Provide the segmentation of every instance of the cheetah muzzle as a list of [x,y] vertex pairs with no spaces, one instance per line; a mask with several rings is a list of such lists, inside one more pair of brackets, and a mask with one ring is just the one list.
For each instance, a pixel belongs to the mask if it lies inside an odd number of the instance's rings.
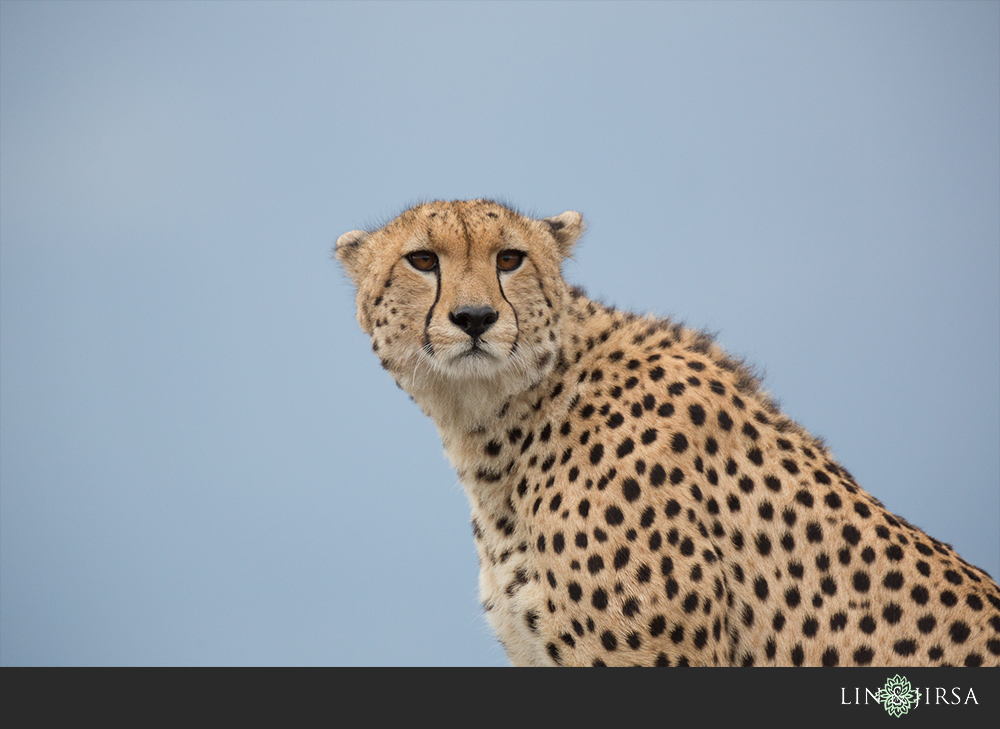
[[357,317],[383,367],[435,423],[470,501],[483,607],[511,661],[518,665],[1000,665],[1000,588],[986,573],[964,561],[953,549],[891,513],[859,486],[822,443],[781,413],[746,367],[720,349],[710,336],[665,319],[638,316],[596,303],[563,280],[560,267],[584,229],[575,211],[537,221],[489,200],[418,204],[375,232],[353,231],[338,238],[335,254],[357,287]]

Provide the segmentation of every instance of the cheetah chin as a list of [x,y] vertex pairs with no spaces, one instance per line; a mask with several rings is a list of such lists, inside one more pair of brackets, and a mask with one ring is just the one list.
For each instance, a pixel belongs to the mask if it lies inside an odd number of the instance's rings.
[[357,287],[357,318],[382,366],[435,423],[470,501],[482,605],[511,661],[517,665],[967,666],[1000,665],[1000,588],[988,574],[964,561],[952,548],[891,513],[862,488],[821,442],[783,414],[744,365],[724,352],[710,336],[666,319],[639,316],[597,303],[563,280],[561,266],[584,230],[576,211],[537,221],[490,200],[425,203],[409,209],[377,231],[351,231],[337,239],[336,256]]

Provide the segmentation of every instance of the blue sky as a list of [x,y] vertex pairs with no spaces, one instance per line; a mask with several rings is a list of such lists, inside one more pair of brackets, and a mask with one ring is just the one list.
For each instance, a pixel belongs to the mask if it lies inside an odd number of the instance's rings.
[[539,216],[579,209],[590,228],[564,275],[610,304],[663,314],[718,332],[722,346],[758,365],[787,413],[820,437],[872,495],[997,577],[1000,569],[1000,3],[427,3],[75,3],[2,1],[0,24],[0,664],[17,665],[506,665],[478,607],[476,560],[465,497],[444,457],[435,428],[380,369],[354,319],[352,288],[330,256],[338,234],[385,220],[420,199],[496,196]]

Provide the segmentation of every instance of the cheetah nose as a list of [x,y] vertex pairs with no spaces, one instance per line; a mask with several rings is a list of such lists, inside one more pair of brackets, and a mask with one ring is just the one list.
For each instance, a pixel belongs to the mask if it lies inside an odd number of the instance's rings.
[[455,311],[449,314],[450,321],[472,338],[478,338],[498,320],[498,313],[490,307],[461,306]]

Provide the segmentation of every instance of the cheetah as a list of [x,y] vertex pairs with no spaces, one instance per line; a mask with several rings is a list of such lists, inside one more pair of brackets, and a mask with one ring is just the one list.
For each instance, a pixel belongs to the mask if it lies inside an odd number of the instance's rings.
[[988,574],[964,561],[953,549],[888,511],[834,460],[825,444],[780,412],[748,367],[722,350],[711,336],[666,319],[624,312],[592,300],[562,279],[561,266],[585,227],[577,211],[535,220],[492,200],[426,202],[407,210],[377,231],[348,231],[337,240],[334,254],[356,286],[357,318],[382,366],[434,422],[470,502],[482,606],[510,661],[515,665],[960,666],[1000,665],[1000,588]]

